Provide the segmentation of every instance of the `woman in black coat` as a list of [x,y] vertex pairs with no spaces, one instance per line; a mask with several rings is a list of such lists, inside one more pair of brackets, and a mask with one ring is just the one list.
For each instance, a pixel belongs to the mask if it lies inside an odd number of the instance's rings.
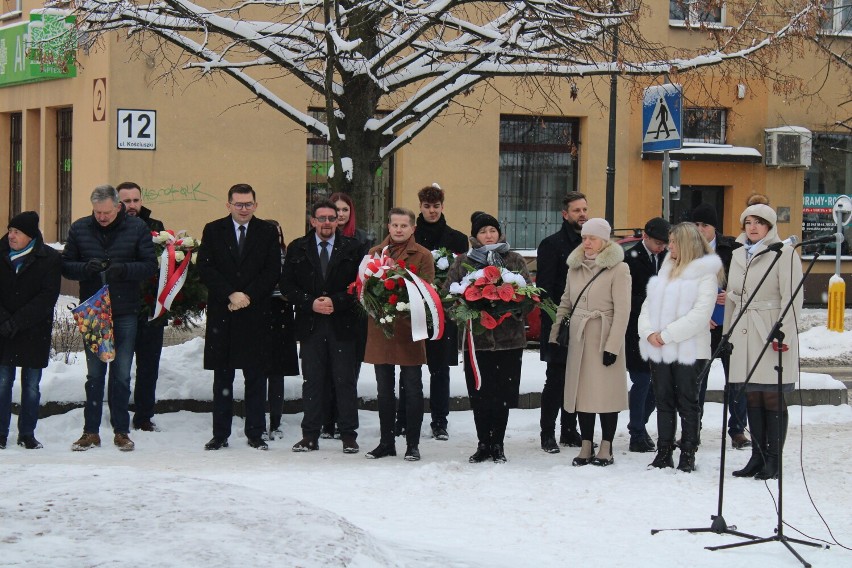
[[11,416],[11,395],[17,366],[21,368],[21,411],[18,418],[18,444],[28,449],[35,449],[43,447],[34,437],[38,416],[40,397],[39,384],[43,368],[47,367],[50,350],[54,308],[60,291],[61,271],[61,259],[58,252],[44,244],[42,235],[38,229],[38,214],[31,211],[16,215],[9,223],[9,232],[0,241],[0,449],[6,448]]

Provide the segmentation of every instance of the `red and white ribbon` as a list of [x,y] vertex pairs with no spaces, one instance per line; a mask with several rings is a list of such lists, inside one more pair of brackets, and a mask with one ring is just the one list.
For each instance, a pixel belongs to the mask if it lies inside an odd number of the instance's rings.
[[149,321],[159,317],[169,310],[176,296],[182,288],[187,277],[188,267],[191,261],[191,251],[186,251],[183,261],[176,267],[176,255],[174,242],[165,243],[160,263],[160,269],[157,293],[153,314],[149,317]]
[[472,321],[468,320],[466,327],[465,333],[468,349],[468,355],[474,379],[475,390],[480,390],[481,384],[481,376],[475,352],[474,337],[472,326]]
[[[411,280],[405,280],[406,289],[408,294],[411,321],[412,341],[418,341],[424,339],[438,340],[442,337],[444,329],[444,312],[438,305],[440,301],[434,289],[409,269],[405,269]],[[428,332],[426,313],[427,306],[430,312],[433,329],[431,337]]]

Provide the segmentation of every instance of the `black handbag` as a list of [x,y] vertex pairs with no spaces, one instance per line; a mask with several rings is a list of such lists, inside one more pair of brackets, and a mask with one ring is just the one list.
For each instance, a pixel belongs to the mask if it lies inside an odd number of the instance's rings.
[[[576,306],[576,302],[567,316],[563,317],[559,324],[559,330],[556,339],[557,344],[562,347],[567,347],[568,345],[570,333],[570,323]],[[578,300],[598,276],[607,269],[602,269],[591,278],[581,291],[577,297]]]

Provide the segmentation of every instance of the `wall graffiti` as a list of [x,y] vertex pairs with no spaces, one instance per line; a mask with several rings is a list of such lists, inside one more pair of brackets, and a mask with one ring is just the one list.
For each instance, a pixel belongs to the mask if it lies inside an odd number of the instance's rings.
[[180,185],[171,184],[170,186],[157,189],[147,188],[143,189],[143,201],[150,203],[166,204],[174,202],[199,201],[207,201],[219,199],[217,197],[202,191],[200,182],[192,184]]

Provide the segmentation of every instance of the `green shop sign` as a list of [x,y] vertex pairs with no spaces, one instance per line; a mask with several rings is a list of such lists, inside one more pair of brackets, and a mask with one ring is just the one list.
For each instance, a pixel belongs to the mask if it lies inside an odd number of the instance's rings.
[[31,11],[29,22],[0,28],[0,87],[9,86],[46,80],[76,77],[75,55],[77,46],[77,37],[74,16],[63,10],[46,9]]

